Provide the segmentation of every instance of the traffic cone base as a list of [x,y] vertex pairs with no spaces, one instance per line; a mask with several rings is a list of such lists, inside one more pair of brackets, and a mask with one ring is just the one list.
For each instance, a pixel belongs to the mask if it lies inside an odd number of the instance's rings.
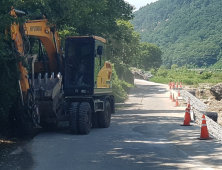
[[196,138],[199,140],[210,140],[214,139],[210,137],[208,138]]

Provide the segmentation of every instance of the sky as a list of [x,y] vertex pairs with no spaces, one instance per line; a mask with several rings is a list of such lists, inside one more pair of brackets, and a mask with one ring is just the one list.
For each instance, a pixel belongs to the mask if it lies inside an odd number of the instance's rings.
[[140,7],[145,6],[148,4],[150,4],[152,2],[159,1],[157,0],[124,0],[130,3],[128,4],[130,4],[136,7],[136,9],[137,11]]

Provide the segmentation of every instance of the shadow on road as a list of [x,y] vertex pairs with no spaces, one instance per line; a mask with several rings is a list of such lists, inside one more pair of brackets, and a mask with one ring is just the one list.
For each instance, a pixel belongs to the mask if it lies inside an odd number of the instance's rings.
[[[206,165],[212,167],[217,167],[222,165],[222,157],[221,150],[222,152],[221,144],[216,142],[210,143],[213,141],[201,141],[196,139],[200,136],[200,127],[194,123],[190,123],[195,126],[188,127],[180,126],[183,122],[183,118],[179,117],[171,116],[175,113],[184,113],[180,110],[136,110],[132,111],[128,110],[121,110],[113,117],[112,122],[115,126],[119,126],[119,130],[124,126],[129,127],[133,127],[131,131],[135,132],[134,137],[130,136],[127,138],[122,137],[121,135],[119,140],[113,142],[120,143],[118,144],[123,147],[114,148],[107,152],[107,154],[113,154],[113,158],[131,161],[136,164],[141,164],[141,167],[145,166],[151,169],[161,169],[164,165],[165,169],[178,169],[201,168],[205,167]],[[129,154],[125,144],[129,145],[133,151],[133,152]],[[163,113],[170,113],[166,116],[163,116],[162,112]],[[158,150],[162,150],[164,152],[158,152]],[[157,114],[157,116],[153,116],[153,114]],[[144,149],[144,153],[140,151]],[[211,148],[209,150],[205,148]],[[147,149],[150,152],[146,152]],[[176,154],[171,154],[175,152]]]

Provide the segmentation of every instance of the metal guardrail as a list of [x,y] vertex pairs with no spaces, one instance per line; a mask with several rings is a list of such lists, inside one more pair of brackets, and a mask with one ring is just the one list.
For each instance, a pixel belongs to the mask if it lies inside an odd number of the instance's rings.
[[208,106],[197,98],[187,91],[185,90],[181,90],[180,93],[182,98],[186,100],[187,102],[190,98],[190,105],[197,110],[202,111],[206,111],[208,107]]

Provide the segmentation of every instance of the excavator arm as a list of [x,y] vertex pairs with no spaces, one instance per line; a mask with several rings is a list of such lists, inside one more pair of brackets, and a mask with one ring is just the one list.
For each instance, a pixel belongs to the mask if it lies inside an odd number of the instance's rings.
[[[29,20],[24,23],[24,25],[21,25],[17,23],[13,23],[11,26],[11,39],[14,40],[15,47],[20,56],[25,57],[24,50],[23,33],[27,36],[31,36],[39,38],[44,46],[47,53],[48,59],[49,60],[47,64],[49,72],[52,73],[52,72],[58,74],[56,73],[62,72],[62,52],[60,48],[61,44],[59,35],[55,28],[55,26],[50,27],[47,19],[44,18],[40,20]],[[22,64],[20,61],[19,66],[19,70],[21,73],[21,77],[20,81],[21,87],[22,92],[26,94],[28,89],[30,88],[29,85],[27,77],[28,73],[26,69]],[[34,72],[38,73],[41,72],[47,72],[45,71],[43,66],[43,62],[35,62],[34,68]],[[17,14],[20,14],[25,15],[25,12],[18,10],[17,10],[12,7],[11,12],[10,10],[10,15],[16,18],[17,18]],[[21,32],[21,27],[23,27],[24,31],[24,33]]]
[[[22,62],[18,62],[18,66],[21,76],[19,82],[21,97],[22,105],[25,110],[19,119],[23,121],[19,122],[23,124],[26,122],[23,130],[28,130],[27,125],[29,125],[31,119],[35,126],[40,123],[40,115],[44,115],[45,119],[53,117],[53,122],[57,122],[55,118],[55,114],[61,114],[62,94],[61,88],[62,76],[62,52],[60,48],[60,39],[59,35],[56,30],[54,25],[51,27],[48,21],[44,16],[43,19],[35,20],[28,20],[22,25],[16,23],[12,23],[10,28],[11,34],[11,38],[14,42],[14,46],[19,56],[24,58],[24,59],[29,65],[31,69],[31,75],[22,64]],[[28,54],[26,46],[28,43],[30,48],[29,37],[37,37],[42,43],[48,56],[44,55],[44,58],[37,60],[37,54],[32,55]],[[22,11],[11,8],[10,15],[16,18],[18,17],[17,14],[21,15],[25,15],[26,13]]]
[[[39,38],[44,46],[46,50],[47,54],[49,58],[49,70],[50,72],[54,72],[56,73],[61,72],[61,53],[60,44],[61,46],[59,34],[56,32],[55,27],[50,27],[46,24],[48,24],[48,20],[47,19],[43,19],[41,20],[29,20],[24,24],[25,34],[29,36],[33,36]],[[41,64],[40,63],[36,63],[35,66],[35,70],[39,70],[43,69]]]
[[[11,34],[11,38],[14,42],[14,46],[16,50],[19,54],[21,57],[25,57],[24,51],[22,34],[20,30],[20,24],[16,23],[12,23],[10,28]],[[20,81],[19,79],[19,83],[21,94],[22,105],[23,103],[24,105],[24,98],[26,98],[27,92],[30,87],[27,76],[28,73],[26,69],[22,64],[22,62],[19,62],[18,65],[19,70],[21,74]],[[10,10],[10,15],[16,18],[17,18],[16,12],[17,13],[24,13],[21,11],[19,11],[12,8],[11,12]]]

